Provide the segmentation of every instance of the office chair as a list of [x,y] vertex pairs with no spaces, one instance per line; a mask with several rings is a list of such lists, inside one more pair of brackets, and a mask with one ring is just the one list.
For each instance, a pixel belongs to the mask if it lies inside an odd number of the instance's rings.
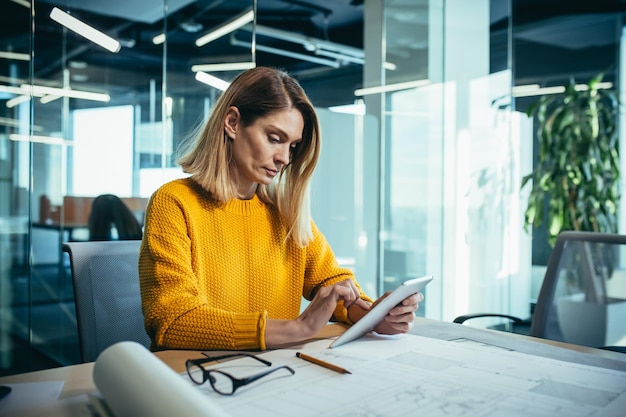
[[[626,235],[589,232],[563,231],[558,236],[552,252],[531,320],[530,331],[531,336],[581,345],[625,352],[624,346],[613,346],[622,339],[626,341],[626,270],[622,267],[626,262]],[[489,313],[459,315],[453,322],[461,324],[471,319],[486,317],[498,317],[510,320],[516,323],[523,323],[522,319],[509,315]]]
[[122,341],[135,341],[149,348],[150,340],[145,330],[141,304],[138,272],[139,240],[128,240],[126,241],[73,242],[63,243],[63,251],[69,253],[76,310],[81,360],[85,362],[94,362],[100,352],[112,344]]

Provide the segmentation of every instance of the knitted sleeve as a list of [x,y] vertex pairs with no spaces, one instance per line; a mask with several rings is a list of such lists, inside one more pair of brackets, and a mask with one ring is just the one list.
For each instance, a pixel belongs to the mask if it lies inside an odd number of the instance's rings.
[[[372,299],[365,294],[356,280],[353,273],[349,269],[340,267],[335,257],[333,250],[322,233],[313,222],[312,226],[314,239],[307,248],[307,257],[303,295],[307,300],[311,300],[318,288],[332,285],[347,279],[353,280],[359,290],[362,299],[372,303]],[[349,324],[353,324],[348,316],[347,310],[340,301],[333,315],[333,320]]]
[[147,332],[152,340],[152,349],[191,349],[195,350],[210,349],[238,350],[255,349],[265,349],[264,335],[267,312],[236,313],[219,309],[212,306],[204,299],[192,267],[191,251],[192,241],[189,234],[193,232],[189,225],[193,216],[199,213],[189,213],[188,201],[195,198],[192,192],[187,195],[178,195],[160,190],[153,195],[146,211],[144,236],[139,256],[139,271],[143,313]]

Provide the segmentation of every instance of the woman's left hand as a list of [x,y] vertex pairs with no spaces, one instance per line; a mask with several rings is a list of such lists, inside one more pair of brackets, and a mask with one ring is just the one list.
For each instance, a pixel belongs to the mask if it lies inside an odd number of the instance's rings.
[[[391,335],[396,334],[408,333],[413,326],[414,325],[415,313],[419,307],[419,303],[423,301],[424,297],[422,293],[418,293],[408,297],[389,311],[389,312],[385,317],[373,330],[380,334],[387,334]],[[372,308],[388,295],[390,293],[387,292],[372,304]]]

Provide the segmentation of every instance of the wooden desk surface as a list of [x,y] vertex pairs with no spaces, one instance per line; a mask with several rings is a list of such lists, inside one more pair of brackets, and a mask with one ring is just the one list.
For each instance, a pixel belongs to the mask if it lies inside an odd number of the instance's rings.
[[[585,347],[492,330],[476,329],[469,326],[421,318],[416,318],[416,324],[412,332],[419,335],[447,340],[468,339],[481,343],[492,344],[523,352],[562,360],[566,360],[614,369],[626,370],[626,354]],[[40,381],[56,381],[61,380],[65,382],[60,398],[93,392],[95,388],[92,376],[94,363],[86,363],[4,377],[0,378],[0,384]],[[185,360],[199,356],[199,351],[173,350],[155,352],[156,356],[162,360],[176,372],[183,372],[185,368]],[[337,336],[345,330],[343,326],[336,324],[330,324],[314,339],[323,339]]]

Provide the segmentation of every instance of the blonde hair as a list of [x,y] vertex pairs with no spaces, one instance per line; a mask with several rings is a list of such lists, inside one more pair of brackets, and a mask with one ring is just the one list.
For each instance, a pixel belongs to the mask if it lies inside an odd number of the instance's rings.
[[265,67],[256,67],[239,75],[219,98],[206,124],[195,131],[190,142],[186,144],[177,162],[197,183],[211,193],[212,197],[223,203],[238,197],[231,168],[232,158],[231,141],[227,139],[224,129],[223,122],[230,107],[234,106],[239,110],[242,127],[249,126],[259,119],[279,111],[295,109],[301,113],[304,123],[301,142],[291,151],[290,162],[282,168],[277,180],[268,185],[259,184],[256,193],[263,201],[276,207],[288,228],[288,235],[299,245],[304,247],[312,240],[311,217],[308,190],[312,174],[319,158],[321,143],[319,122],[313,106],[303,89],[295,79],[281,70]]

